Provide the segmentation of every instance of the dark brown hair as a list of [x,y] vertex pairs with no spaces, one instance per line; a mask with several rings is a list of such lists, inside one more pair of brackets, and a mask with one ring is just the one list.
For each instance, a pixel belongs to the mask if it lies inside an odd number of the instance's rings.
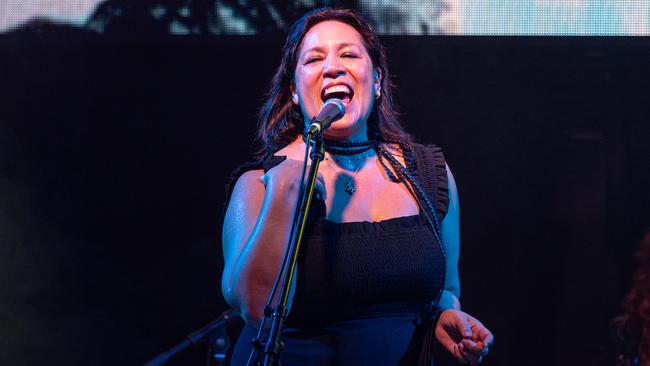
[[294,23],[290,30],[284,45],[280,64],[272,80],[264,103],[258,115],[258,126],[254,154],[255,158],[261,158],[280,149],[288,144],[301,134],[304,128],[303,118],[299,109],[292,101],[291,87],[297,62],[299,48],[303,38],[314,25],[327,20],[336,20],[354,27],[360,34],[374,66],[380,70],[381,78],[381,93],[379,98],[375,103],[368,121],[368,133],[370,138],[375,138],[381,141],[397,143],[403,145],[411,142],[412,138],[401,126],[396,109],[393,103],[392,94],[393,85],[388,71],[387,60],[384,48],[369,23],[354,10],[345,9],[319,8],[307,13]]

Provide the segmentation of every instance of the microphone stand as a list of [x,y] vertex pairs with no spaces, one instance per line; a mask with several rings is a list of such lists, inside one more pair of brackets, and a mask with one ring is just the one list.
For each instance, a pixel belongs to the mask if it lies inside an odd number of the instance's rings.
[[306,187],[301,188],[297,206],[297,217],[294,218],[294,228],[289,243],[289,248],[285,254],[285,262],[288,256],[289,262],[282,283],[278,303],[272,313],[272,321],[267,340],[264,344],[264,366],[275,366],[279,365],[280,354],[284,345],[281,340],[281,333],[287,314],[287,305],[289,298],[290,288],[294,274],[301,245],[314,190],[318,170],[320,162],[324,159],[324,145],[321,133],[307,135],[307,150],[309,147],[309,143],[313,138],[314,144],[310,157],[312,162],[307,177]]
[[230,309],[223,312],[218,318],[196,331],[187,335],[185,339],[176,345],[147,362],[144,366],[158,366],[166,364],[169,360],[182,351],[192,345],[198,344],[205,339],[209,339],[211,344],[210,351],[210,356],[209,364],[213,364],[212,360],[218,364],[225,364],[225,354],[230,343],[227,335],[223,330],[240,315],[237,311]]

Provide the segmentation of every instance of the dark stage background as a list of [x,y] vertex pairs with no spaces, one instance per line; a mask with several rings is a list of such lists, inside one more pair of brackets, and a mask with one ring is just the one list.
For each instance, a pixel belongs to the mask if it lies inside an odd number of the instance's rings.
[[[282,37],[172,37],[124,40],[63,30],[44,34],[14,34],[0,39],[0,365],[129,365],[143,363],[226,309],[220,293],[220,229],[224,184],[231,169],[248,158],[257,109],[279,57]],[[497,336],[488,365],[605,365],[610,349],[608,321],[618,313],[621,298],[630,282],[632,255],[648,222],[650,174],[649,39],[632,38],[553,38],[385,37],[405,125],[421,141],[442,145],[458,182],[462,212],[462,251],[460,263],[464,309],[481,319]],[[174,364],[202,364],[205,347],[190,350]]]

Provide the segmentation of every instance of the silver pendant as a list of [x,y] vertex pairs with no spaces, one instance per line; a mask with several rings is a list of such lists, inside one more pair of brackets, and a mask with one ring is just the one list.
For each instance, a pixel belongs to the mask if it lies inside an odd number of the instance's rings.
[[344,189],[348,194],[352,195],[355,191],[354,182],[352,178],[350,178],[345,185]]

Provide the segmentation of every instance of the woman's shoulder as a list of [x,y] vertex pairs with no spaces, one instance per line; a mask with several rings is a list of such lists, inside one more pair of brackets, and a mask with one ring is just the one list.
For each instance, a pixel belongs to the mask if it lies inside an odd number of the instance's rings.
[[296,139],[287,145],[275,152],[272,156],[279,157],[285,157],[286,159],[299,160],[303,161],[306,146],[304,142],[301,137],[297,137]]
[[455,184],[441,147],[435,144],[417,143],[412,143],[405,152],[412,162],[411,169],[415,176],[420,180],[428,194],[435,198],[439,210],[443,217],[448,211],[450,200],[450,188],[455,190]]
[[436,144],[428,143],[410,143],[407,149],[407,154],[411,154],[415,158],[421,160],[425,160],[428,162],[433,162],[435,167],[440,167],[445,165],[446,163],[442,148]]
[[277,151],[267,154],[254,160],[249,161],[242,164],[233,169],[227,180],[225,187],[225,194],[224,211],[227,207],[231,197],[236,186],[248,186],[257,182],[262,175],[287,159],[302,160],[304,155],[304,144],[302,140],[298,138]]
[[286,159],[284,156],[275,156],[274,154],[270,154],[259,159],[246,162],[239,165],[233,169],[228,178],[225,185],[225,198],[223,208],[223,212],[224,216],[236,186],[248,191],[247,187],[252,187],[255,183],[259,182],[259,178],[268,170],[276,166]]

